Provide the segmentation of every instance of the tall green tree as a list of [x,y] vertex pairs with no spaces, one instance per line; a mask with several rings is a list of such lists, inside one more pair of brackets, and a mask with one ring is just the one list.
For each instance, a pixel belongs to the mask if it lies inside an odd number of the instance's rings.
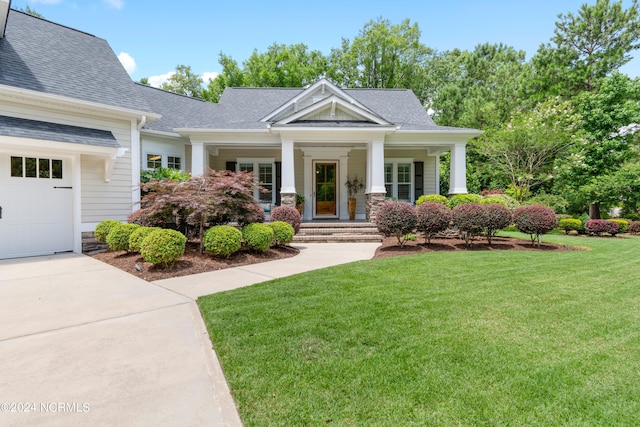
[[44,15],[43,15],[39,13],[33,9],[28,5],[24,8],[18,8],[17,10],[21,11],[27,14],[40,18],[45,19]]
[[597,0],[594,5],[583,4],[577,14],[569,13],[559,15],[551,42],[541,46],[531,62],[537,71],[532,80],[531,95],[542,94],[543,98],[550,95],[574,96],[583,91],[591,92],[597,90],[604,78],[631,60],[631,52],[640,47],[640,19],[637,0],[633,0],[629,9],[624,9],[621,1]]
[[268,47],[267,52],[259,53],[255,49],[251,56],[244,63],[245,83],[250,86],[261,87],[302,87],[313,83],[326,73],[327,61],[322,52],[315,50],[309,51],[305,44],[298,44],[288,45],[274,43]]
[[420,97],[420,79],[427,57],[434,51],[420,42],[421,32],[417,23],[411,23],[409,19],[405,19],[399,24],[393,24],[388,20],[380,18],[366,23],[352,42],[343,37],[341,47],[332,49],[329,58],[329,67],[327,76],[340,85],[353,88],[411,88]]
[[202,89],[203,80],[200,76],[192,72],[191,67],[180,64],[176,66],[176,72],[170,76],[167,81],[162,84],[162,89],[176,93],[192,97],[201,99],[203,98]]

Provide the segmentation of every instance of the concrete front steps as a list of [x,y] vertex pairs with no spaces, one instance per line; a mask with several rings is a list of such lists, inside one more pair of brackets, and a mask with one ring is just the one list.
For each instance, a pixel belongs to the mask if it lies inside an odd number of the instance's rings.
[[325,222],[310,222],[302,223],[299,232],[294,237],[294,242],[324,242],[373,243],[377,243],[382,242],[383,234],[379,233],[375,224],[369,222],[357,221],[344,222],[334,221],[327,221]]

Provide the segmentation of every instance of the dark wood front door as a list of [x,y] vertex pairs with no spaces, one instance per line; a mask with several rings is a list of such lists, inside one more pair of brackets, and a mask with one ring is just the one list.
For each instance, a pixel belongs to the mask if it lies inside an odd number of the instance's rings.
[[336,183],[337,167],[337,163],[333,162],[317,162],[315,165],[315,216],[337,216],[337,188]]

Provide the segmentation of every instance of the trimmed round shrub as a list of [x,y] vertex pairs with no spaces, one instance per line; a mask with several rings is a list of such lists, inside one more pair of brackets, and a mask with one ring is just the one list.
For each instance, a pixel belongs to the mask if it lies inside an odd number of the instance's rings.
[[427,195],[423,195],[418,198],[415,203],[417,207],[418,206],[424,203],[430,202],[431,203],[436,203],[441,204],[445,206],[448,206],[448,201],[447,197],[437,194],[429,194]]
[[254,223],[243,226],[242,233],[244,245],[251,250],[262,252],[267,251],[271,246],[274,240],[274,231],[268,226],[261,223]]
[[566,211],[569,205],[568,201],[564,198],[560,196],[551,194],[539,194],[533,197],[532,197],[525,202],[526,205],[541,205],[549,207],[553,209],[556,214],[564,214]]
[[458,206],[465,204],[479,204],[482,198],[480,195],[474,194],[455,194],[450,197],[449,200],[448,206],[452,209]]
[[632,221],[631,223],[630,221],[628,228],[628,232],[632,234],[640,234],[640,221]]
[[376,213],[376,223],[378,230],[389,236],[395,236],[401,249],[407,240],[406,235],[413,232],[417,223],[417,218],[413,206],[405,202],[393,201],[382,203]]
[[301,221],[301,216],[299,212],[295,208],[288,206],[278,206],[272,210],[270,219],[272,222],[279,221],[283,221],[289,223],[294,229],[295,233],[299,232]]
[[493,203],[496,204],[502,204],[511,210],[514,210],[522,205],[514,198],[508,195],[504,194],[492,194],[482,198],[480,202],[482,204],[488,203],[489,204]]
[[619,233],[626,233],[628,230],[629,223],[627,220],[618,218],[614,218],[609,221],[615,222],[618,224],[619,228]]
[[268,224],[269,227],[273,230],[274,234],[274,241],[276,245],[280,246],[285,245],[292,242],[295,232],[294,228],[288,223],[283,221],[276,221]]
[[495,197],[490,195],[482,198],[479,203],[482,205],[496,204],[501,205],[507,207],[507,202],[501,198],[499,197]]
[[549,207],[541,205],[527,205],[516,209],[513,214],[513,220],[518,230],[522,232],[530,235],[532,244],[536,242],[540,245],[540,235],[547,233],[555,228],[557,224],[557,218],[553,209]]
[[109,233],[106,238],[106,242],[108,245],[110,250],[115,251],[123,250],[128,252],[130,247],[129,243],[131,234],[137,229],[141,227],[136,224],[126,224],[120,223],[111,227]]
[[115,225],[122,224],[122,222],[115,220],[104,220],[97,225],[94,232],[94,236],[97,241],[102,243],[106,243],[106,239],[109,233],[111,228]]
[[510,225],[512,220],[511,211],[505,206],[501,204],[483,204],[482,206],[485,212],[485,231],[489,245],[492,243],[492,239],[497,231]]
[[484,209],[480,204],[474,203],[469,203],[465,204],[459,205],[452,209],[452,216],[453,224],[460,232],[467,246],[470,244],[474,237],[480,234],[485,229],[486,223],[486,213]]
[[583,229],[583,224],[580,219],[568,218],[564,218],[559,220],[558,227],[559,228],[565,231],[566,234],[569,234],[570,231],[579,231]]
[[132,232],[129,238],[129,251],[134,252],[140,252],[141,245],[145,238],[152,232],[161,228],[156,227],[152,227],[140,226]]
[[416,226],[416,230],[424,234],[427,244],[430,244],[431,239],[438,233],[444,231],[449,227],[452,217],[451,211],[446,205],[436,202],[426,202],[416,206],[415,211],[417,221]]
[[163,268],[170,268],[184,253],[187,238],[179,231],[167,229],[157,229],[150,233],[143,241],[140,249],[140,253],[145,261],[159,265]]
[[591,235],[601,235],[605,233],[615,236],[619,230],[619,224],[610,220],[596,219],[586,221],[585,226],[585,230]]
[[214,256],[220,256],[227,257],[241,249],[243,237],[241,231],[234,227],[227,225],[220,225],[212,227],[205,232],[203,239],[203,246],[207,252]]

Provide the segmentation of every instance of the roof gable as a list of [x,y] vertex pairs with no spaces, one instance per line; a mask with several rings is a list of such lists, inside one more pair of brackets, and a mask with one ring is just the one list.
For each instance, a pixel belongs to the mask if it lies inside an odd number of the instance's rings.
[[325,116],[324,112],[330,108],[328,120],[336,120],[335,112],[339,104],[340,110],[350,116],[357,121],[366,121],[378,124],[387,125],[391,123],[378,115],[334,84],[325,79],[322,79],[305,89],[276,109],[261,119],[262,122],[273,122],[279,124],[289,124],[297,120],[308,120],[310,116]]

